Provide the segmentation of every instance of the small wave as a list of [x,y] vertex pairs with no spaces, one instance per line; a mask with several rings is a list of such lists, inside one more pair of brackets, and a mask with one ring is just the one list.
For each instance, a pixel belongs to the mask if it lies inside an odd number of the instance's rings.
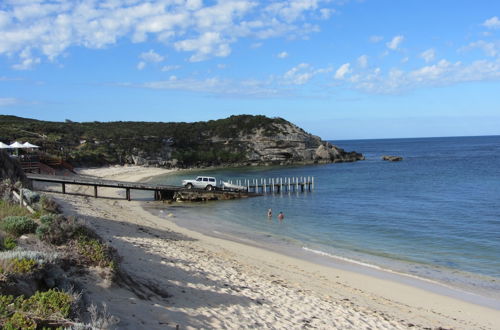
[[352,259],[332,254],[319,250],[312,249],[304,246],[303,245],[302,249],[309,252],[323,256],[355,264],[375,269],[379,270],[390,271],[389,269],[385,269],[376,265],[370,264]]
[[361,266],[392,274],[393,274],[429,283],[464,293],[479,296],[477,293],[472,292],[468,290],[435,280],[420,276],[402,272],[382,267],[353,259],[348,258],[318,250],[313,249],[303,246],[302,249],[308,252],[334,259]]

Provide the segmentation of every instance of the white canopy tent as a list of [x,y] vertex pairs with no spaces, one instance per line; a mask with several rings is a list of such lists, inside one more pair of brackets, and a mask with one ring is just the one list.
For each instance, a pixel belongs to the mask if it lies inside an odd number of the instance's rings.
[[24,145],[16,141],[9,146],[9,147],[14,149],[18,149],[27,148]]
[[8,145],[2,142],[0,142],[0,149],[10,149],[12,148]]
[[39,146],[31,144],[32,143],[26,142],[22,145],[26,148],[39,148]]

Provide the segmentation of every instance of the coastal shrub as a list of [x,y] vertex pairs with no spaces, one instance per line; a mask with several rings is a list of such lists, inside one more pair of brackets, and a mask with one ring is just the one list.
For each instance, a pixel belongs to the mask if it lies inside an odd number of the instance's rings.
[[0,223],[0,228],[9,234],[18,237],[24,234],[34,233],[38,225],[31,219],[25,216],[9,216],[2,219]]
[[15,330],[19,329],[28,330],[35,330],[37,326],[36,322],[24,314],[19,312],[15,312],[5,323],[3,327],[3,329],[8,330]]
[[3,238],[1,243],[0,250],[8,250],[6,251],[12,250],[17,247],[17,243],[15,239],[11,237],[6,237],[4,238]]
[[13,273],[22,274],[29,273],[34,270],[37,264],[37,260],[26,258],[19,259],[18,257],[13,259],[0,259],[0,273]]
[[36,234],[39,239],[46,242],[53,244],[60,245],[66,243],[70,239],[79,235],[82,231],[83,226],[76,218],[72,217],[65,217],[61,215],[57,216],[51,215],[47,215],[40,218],[41,225],[36,229]]
[[28,299],[22,296],[15,298],[12,296],[0,295],[0,321],[3,325],[3,329],[27,329],[46,328],[45,326],[50,324],[50,328],[58,327],[62,329],[62,325],[67,323],[67,319],[71,313],[72,305],[75,300],[73,296],[67,293],[54,289],[43,292],[38,291]]
[[14,250],[12,251],[4,251],[0,252],[0,262],[3,262],[7,260],[18,259],[31,259],[36,260],[37,264],[52,263],[56,261],[59,257],[59,253],[49,252],[34,251],[20,250]]
[[61,212],[61,209],[59,204],[53,199],[43,194],[40,198],[40,202],[39,202],[41,209],[47,212],[57,214]]
[[23,310],[32,313],[41,318],[54,318],[59,319],[68,317],[71,310],[71,305],[73,301],[73,297],[70,294],[54,289],[43,292],[37,292],[32,296],[24,301],[21,308]]
[[116,265],[112,258],[110,250],[108,246],[102,243],[98,239],[87,237],[89,236],[80,235],[77,240],[77,245],[78,252],[83,258],[86,262],[92,265],[104,267],[109,267],[115,270]]

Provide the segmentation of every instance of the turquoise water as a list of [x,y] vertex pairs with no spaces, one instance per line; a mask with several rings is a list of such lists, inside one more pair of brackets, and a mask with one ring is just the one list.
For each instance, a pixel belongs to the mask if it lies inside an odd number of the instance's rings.
[[[500,297],[500,136],[480,137],[335,141],[342,148],[363,153],[367,159],[361,162],[293,167],[247,168],[203,171],[204,175],[212,175],[220,179],[233,179],[314,176],[316,185],[314,192],[300,193],[286,193],[239,200],[176,205],[171,207],[180,225],[209,234],[230,234],[260,245],[285,250],[301,250],[301,256],[309,254],[353,261],[437,281],[493,297]],[[183,178],[190,178],[199,173],[185,173],[173,176],[154,178],[158,182],[178,185]],[[403,162],[384,162],[380,158],[384,154],[404,156]],[[285,220],[281,223],[275,218],[279,211],[285,212]],[[274,219],[267,219],[267,208],[274,210]]]

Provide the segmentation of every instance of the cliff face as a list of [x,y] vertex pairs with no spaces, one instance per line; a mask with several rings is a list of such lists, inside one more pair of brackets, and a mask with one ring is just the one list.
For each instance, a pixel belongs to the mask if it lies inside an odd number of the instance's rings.
[[318,137],[310,134],[292,123],[285,121],[273,123],[274,127],[274,134],[270,135],[268,131],[258,128],[251,134],[240,134],[237,138],[229,139],[224,139],[216,136],[212,138],[212,142],[217,143],[222,142],[227,145],[238,145],[243,147],[247,158],[246,162],[253,165],[266,164],[279,164],[312,163],[345,162],[350,162],[364,159],[363,155],[355,152],[346,152],[342,149],[322,140]]
[[[213,121],[189,123],[162,123],[140,122],[80,123],[69,122],[63,123],[45,122],[14,117],[0,118],[0,129],[10,134],[9,140],[26,140],[39,145],[50,153],[63,152],[63,156],[76,165],[131,164],[170,167],[216,166],[258,165],[342,162],[349,162],[364,159],[361,154],[354,152],[347,152],[306,132],[295,125],[281,118],[269,118],[262,116],[241,115]],[[0,136],[0,140],[7,138]]]
[[[197,164],[203,165],[279,165],[342,162],[351,162],[365,159],[362,154],[355,152],[349,152],[306,132],[297,126],[287,121],[281,120],[272,123],[272,127],[256,127],[250,131],[243,132],[238,130],[237,126],[232,128],[238,133],[233,137],[222,137],[215,131],[208,135],[204,145],[216,146],[220,150],[235,155],[241,155],[240,159],[216,164]],[[144,165],[174,166],[179,164],[179,160],[175,158],[176,148],[174,143],[173,147],[166,145],[151,155],[136,149],[138,153],[130,156],[129,160],[135,164]]]

